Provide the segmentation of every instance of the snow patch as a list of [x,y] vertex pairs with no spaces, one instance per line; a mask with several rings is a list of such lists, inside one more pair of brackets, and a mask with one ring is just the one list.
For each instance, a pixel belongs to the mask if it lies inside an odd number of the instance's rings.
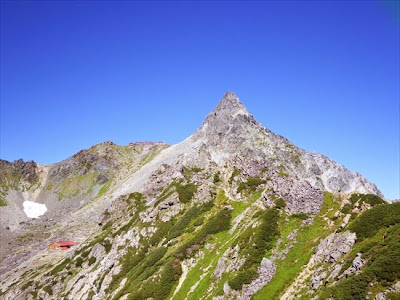
[[24,209],[23,209],[25,213],[28,218],[38,218],[38,217],[43,215],[47,210],[47,208],[45,204],[42,204],[31,201],[24,201],[23,204]]

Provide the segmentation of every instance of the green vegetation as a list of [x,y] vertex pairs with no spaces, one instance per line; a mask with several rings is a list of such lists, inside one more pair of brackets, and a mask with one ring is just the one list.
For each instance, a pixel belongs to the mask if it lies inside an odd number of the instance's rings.
[[104,240],[102,244],[105,248],[106,253],[109,253],[111,251],[112,245],[110,241],[108,240]]
[[[122,258],[121,263],[122,268],[120,273],[114,276],[109,289],[114,291],[123,277],[128,279],[124,287],[116,294],[115,300],[125,294],[129,294],[128,299],[165,299],[172,289],[182,272],[180,264],[181,259],[193,255],[205,241],[208,236],[228,229],[230,224],[230,217],[231,211],[228,209],[222,209],[207,221],[200,230],[196,232],[195,236],[189,241],[169,256],[164,257],[167,252],[167,248],[163,246],[157,248],[153,250],[130,248],[127,254]],[[164,222],[164,231],[165,235],[158,237],[173,236],[180,233],[185,224],[190,224],[190,217],[197,213],[204,213],[212,208],[213,203],[211,202],[190,208],[175,224],[172,222]],[[158,277],[152,277],[152,280],[146,280],[156,273],[161,275]]]
[[152,246],[156,246],[163,238],[167,237],[169,232],[170,232],[173,225],[173,219],[170,219],[172,220],[166,222],[158,221],[157,224],[158,229],[150,238],[148,242],[149,245]]
[[[163,190],[158,197],[158,203],[166,199],[170,196],[176,191],[178,194],[179,200],[183,203],[187,203],[190,201],[197,190],[197,186],[193,183],[187,183],[186,185],[182,183],[184,179],[182,179],[177,182],[173,181],[165,188]],[[186,172],[190,172],[190,170],[184,167],[184,170],[189,170]],[[175,186],[175,190],[173,189]],[[188,180],[191,178],[187,179]]]
[[350,204],[346,204],[342,207],[341,212],[344,214],[350,214],[352,212],[353,206]]
[[64,198],[71,198],[80,195],[86,195],[91,193],[92,189],[96,184],[96,178],[99,174],[96,172],[90,172],[84,175],[75,177],[68,177],[58,184],[57,188],[61,189],[58,195],[58,200],[62,200]]
[[143,194],[142,194],[138,192],[134,192],[130,194],[126,200],[130,206],[131,204],[132,206],[132,200],[138,212],[144,211],[145,209],[146,208]]
[[50,295],[53,295],[52,289],[50,285],[46,285],[48,286],[43,287],[43,290]]
[[[211,282],[213,282],[214,278],[213,272],[219,259],[232,244],[234,242],[235,238],[231,234],[226,231],[221,231],[221,232],[208,236],[207,242],[215,246],[212,248],[203,247],[204,257],[199,259],[198,263],[190,270],[185,280],[174,298],[175,299],[180,299],[197,300],[203,298],[205,294],[206,294]],[[222,284],[217,287],[222,291]],[[214,209],[219,206],[216,201]],[[225,272],[224,278],[228,279]],[[223,194],[222,190],[217,194]],[[172,297],[171,293],[168,297]],[[223,202],[217,202],[222,204]]]
[[204,224],[205,217],[204,219],[204,217],[200,217],[198,218],[194,221],[193,225],[197,227],[198,226],[200,226]]
[[89,262],[89,266],[95,263],[96,262],[96,258],[93,256],[92,255],[89,259],[88,264]]
[[173,225],[171,230],[168,236],[167,240],[170,240],[179,236],[180,236],[193,220],[198,216],[199,216],[205,212],[209,211],[214,205],[211,201],[201,205],[196,205],[187,210],[183,216]]
[[81,267],[83,263],[83,259],[80,257],[78,257],[75,261],[75,266],[77,267]]
[[90,242],[89,245],[88,245],[81,250],[82,252],[90,248],[96,244],[99,243],[103,244],[104,247],[104,241],[107,237],[111,231],[113,229],[110,227],[103,231]]
[[[249,201],[238,201],[232,200],[228,203],[234,208],[232,214],[232,219],[233,219],[243,212],[246,209],[251,205],[251,202]],[[229,198],[227,197],[226,197],[227,199]]]
[[[146,299],[150,297],[158,297],[155,299],[164,299],[159,297],[168,294],[175,282],[179,277],[181,273],[180,260],[172,254],[163,259],[168,247],[162,246],[154,249],[153,247],[159,244],[163,238],[167,238],[167,241],[179,236],[191,226],[189,225],[212,208],[214,204],[211,201],[203,204],[197,204],[188,210],[176,221],[173,219],[167,222],[158,221],[157,225],[158,229],[152,237],[147,241],[142,241],[143,249],[129,248],[128,251],[121,260],[121,272],[114,276],[109,288],[110,291],[115,290],[118,286],[123,278],[129,278],[124,287],[116,296],[116,298],[129,293],[128,299]],[[149,277],[153,276],[156,272],[161,272],[161,277],[154,282],[154,280],[146,281]],[[205,228],[208,223],[204,227],[204,232],[213,232],[209,228]],[[219,229],[214,222],[210,226]]]
[[7,204],[8,203],[4,200],[6,199],[3,199],[1,196],[0,199],[0,206],[6,206]]
[[[313,252],[314,247],[319,244],[319,240],[330,234],[332,230],[328,230],[325,226],[326,222],[323,217],[335,214],[335,209],[338,209],[339,203],[333,200],[331,193],[325,193],[323,205],[320,212],[316,217],[312,225],[300,227],[297,234],[296,241],[293,247],[288,253],[283,261],[276,259],[275,264],[277,265],[276,274],[266,286],[256,293],[253,297],[254,300],[267,300],[278,299],[280,294],[288,287],[301,270],[302,267],[307,264]],[[289,216],[289,221],[291,222],[297,219]]]
[[330,295],[334,297],[334,299],[349,300],[357,300],[366,299],[366,292],[368,284],[365,274],[362,273],[356,276],[351,277],[343,280],[336,286],[332,289],[327,292],[321,294],[321,299],[327,299],[327,296]]
[[[352,276],[342,280],[337,284],[326,289],[321,292],[321,299],[326,299],[330,297],[347,300],[354,299],[365,299],[368,291],[370,282],[376,283],[378,287],[381,286],[381,289],[385,289],[400,279],[400,262],[398,258],[400,257],[400,241],[398,237],[400,236],[400,223],[389,227],[384,226],[374,235],[372,243],[365,240],[361,248],[363,252],[363,256],[367,263],[362,273]],[[385,237],[383,240],[382,235]]]
[[164,188],[161,192],[158,197],[158,202],[160,202],[166,199],[175,192],[173,188],[176,184],[176,181],[171,181],[168,186]]
[[[114,237],[128,231],[139,218],[139,213],[145,210],[146,206],[144,198],[142,194],[137,192],[136,192],[129,194],[130,195],[126,198],[126,202],[129,204],[130,208],[134,202],[134,206],[136,209],[135,213],[130,220],[130,221],[120,228],[119,227],[118,231],[114,232],[112,236]],[[111,230],[112,228],[108,226],[106,230]],[[104,241],[104,239],[107,235],[103,238]]]
[[108,183],[103,184],[101,188],[100,188],[98,192],[97,197],[99,197],[105,194],[108,190],[111,184],[111,181],[106,182]]
[[[400,262],[398,258],[400,255],[400,241],[398,237],[400,236],[400,203],[386,204],[379,204],[379,198],[367,196],[357,195],[357,199],[364,199],[365,202],[370,200],[369,204],[374,203],[373,208],[366,211],[351,223],[348,228],[357,234],[357,241],[351,252],[347,257],[341,269],[341,273],[349,267],[356,254],[360,252],[367,263],[363,268],[363,272],[341,280],[338,284],[325,288],[321,291],[320,298],[325,299],[332,297],[335,299],[365,299],[369,291],[375,294],[386,289],[400,279]],[[368,283],[374,283],[373,288]],[[352,200],[353,204],[359,200]]]
[[400,292],[397,292],[393,291],[395,292],[390,292],[386,294],[386,299],[389,300],[400,300]]
[[138,250],[135,248],[129,247],[126,254],[124,255],[120,261],[121,263],[121,271],[117,274],[112,277],[112,281],[109,286],[108,290],[113,291],[119,286],[119,282],[125,277],[126,277],[129,272],[137,266],[140,262],[144,260],[147,249]]
[[91,289],[87,297],[87,299],[93,299],[93,298],[95,295],[96,294],[94,290],[92,289]]
[[302,220],[306,220],[309,216],[311,214],[305,213],[298,213],[290,215],[295,218],[301,219]]
[[209,219],[200,232],[200,233],[205,235],[214,234],[224,231],[228,230],[230,227],[231,215],[232,211],[228,208],[223,208],[212,217]]
[[238,169],[235,167],[233,171],[229,180],[229,184],[231,185],[232,184],[235,177],[239,175],[240,175],[241,171],[242,170]]
[[111,220],[107,222],[102,228],[103,231],[111,227],[113,223],[112,222]]
[[213,183],[215,184],[219,184],[221,182],[220,173],[219,171],[215,173],[213,177]]
[[279,209],[286,207],[286,202],[281,198],[277,198],[275,201],[275,206],[278,210]]
[[25,291],[26,289],[32,286],[34,282],[32,281],[34,280],[31,280],[27,282],[21,287],[21,290]]
[[193,256],[195,252],[200,249],[200,246],[203,245],[208,235],[215,234],[229,229],[230,225],[231,215],[231,211],[227,208],[222,209],[207,221],[207,223],[198,231],[194,237],[183,245],[176,251],[175,256],[176,258],[181,259],[187,258]]
[[203,169],[199,167],[195,166],[191,168],[192,171],[196,173],[198,173],[202,171]]
[[214,202],[216,205],[220,206],[224,206],[230,204],[229,198],[225,195],[225,191],[223,189],[219,189],[215,197]]
[[160,278],[156,282],[152,281],[148,281],[144,283],[142,287],[138,291],[134,292],[128,296],[127,300],[134,300],[157,299],[165,299],[171,291],[176,282],[182,274],[181,266],[180,265],[180,261],[175,259],[167,262],[161,273]]
[[241,271],[232,279],[229,282],[230,287],[236,290],[240,290],[242,288],[243,284],[248,284],[259,275],[255,267],[253,267],[248,269]]
[[50,274],[54,276],[55,275],[56,275],[65,268],[68,264],[72,262],[72,260],[70,259],[64,259],[62,262],[50,271]]
[[183,174],[185,178],[185,179],[189,181],[191,179],[192,175],[193,175],[191,170],[188,168],[184,166],[183,167]]
[[204,169],[195,166],[190,168],[183,166],[183,174],[186,180],[190,181],[193,175],[193,173],[197,173],[202,171]]
[[395,224],[400,223],[400,203],[394,203],[392,204],[384,204],[375,206],[371,209],[366,211],[349,225],[349,229],[356,233],[359,241],[372,236],[382,227],[388,227]]
[[353,205],[358,201],[361,206],[364,203],[366,203],[372,206],[374,206],[380,204],[385,204],[386,202],[378,196],[373,194],[353,194],[350,199]]
[[281,169],[281,171],[280,169],[277,175],[280,177],[288,177],[290,176],[286,173]]
[[124,286],[116,295],[113,299],[118,299],[122,296],[129,293],[131,294],[136,292],[139,288],[141,282],[145,280],[154,274],[161,265],[161,260],[168,248],[164,247],[159,247],[149,252],[146,256],[146,250],[143,250],[137,253],[133,248],[129,249],[127,254],[123,258],[121,262],[122,268],[120,273],[113,277],[113,281],[110,285],[110,290],[115,290],[119,283],[121,278],[127,277],[127,280]]
[[244,190],[248,192],[248,193],[252,193],[256,192],[257,187],[262,184],[266,183],[266,180],[261,179],[258,177],[248,177],[246,182],[240,182],[239,187],[238,185],[237,192],[239,193],[243,191]]
[[261,262],[267,250],[271,250],[274,244],[275,240],[279,233],[278,228],[279,211],[273,208],[265,211],[260,217],[260,224],[256,229],[249,227],[242,236],[238,238],[237,243],[239,244],[243,257],[247,257],[239,272],[233,279],[229,281],[229,285],[233,288],[237,290],[241,289],[243,284],[249,283],[258,276],[257,267]]
[[[108,254],[113,247],[109,235],[117,236],[135,226],[140,230],[155,226],[157,230],[148,238],[140,235],[140,246],[125,248],[129,241],[119,247],[125,252],[120,261],[121,271],[113,277],[106,293],[113,299],[125,298],[131,300],[158,299],[209,299],[218,294],[223,295],[223,284],[227,281],[232,289],[239,290],[258,276],[257,268],[264,257],[269,257],[278,237],[282,237],[281,243],[276,247],[278,251],[288,249],[285,257],[273,260],[277,268],[275,276],[264,288],[254,295],[253,299],[279,299],[285,290],[294,280],[309,261],[316,247],[324,237],[336,230],[343,217],[340,213],[334,223],[330,221],[339,209],[340,203],[334,201],[331,194],[326,192],[323,207],[310,226],[301,221],[315,216],[303,213],[289,215],[285,213],[286,202],[275,193],[273,199],[275,207],[263,211],[255,201],[265,191],[259,186],[266,183],[265,177],[248,177],[244,183],[239,181],[237,191],[249,196],[241,201],[230,200],[220,188],[214,186],[213,191],[214,200],[202,204],[191,201],[198,187],[187,179],[194,173],[202,171],[184,167],[186,180],[174,181],[158,195],[157,200],[166,199],[173,193],[177,193],[184,210],[167,222],[163,222],[159,216],[151,223],[141,223],[138,213],[146,208],[143,194],[133,193],[124,198],[129,205],[130,220],[123,218],[107,222],[101,229],[100,233],[80,250],[73,259],[65,259],[50,271],[48,275],[60,275],[57,279],[62,281],[64,285],[74,276],[79,277],[82,266],[95,266],[90,269],[95,270],[99,264],[94,256],[89,255],[94,244],[101,243]],[[390,204],[382,204],[380,198],[372,195],[352,195],[351,204],[344,205],[340,212],[345,214],[350,213],[356,203],[367,203],[375,207],[360,215],[347,227],[357,234],[357,241],[351,252],[343,256],[344,262],[342,272],[350,266],[356,254],[360,251],[366,262],[361,273],[341,280],[335,285],[322,286],[313,296],[320,296],[320,299],[366,299],[366,295],[372,295],[385,290],[400,278],[400,203]],[[239,258],[243,258],[244,262],[238,271],[222,273],[222,280],[218,281],[213,274],[218,261],[228,248],[233,248],[239,244]],[[195,256],[197,262],[189,271],[188,275],[176,295],[172,297],[174,289],[182,273],[181,265],[183,260]],[[231,224],[231,220],[246,209],[245,218],[236,225],[233,232],[227,232]],[[107,274],[102,274],[95,282],[93,288],[88,293],[95,296]],[[222,181],[218,171],[211,179],[216,185]],[[232,183],[235,177],[241,173],[235,168],[229,181]],[[387,299],[399,299],[399,293],[387,294]],[[49,285],[41,288],[51,294],[51,284],[47,281],[42,281]],[[297,294],[298,298],[307,299],[308,295]],[[288,235],[296,229],[297,235]],[[156,193],[148,197],[157,197]]]
[[[176,191],[178,195],[180,202],[184,203],[188,203],[193,197],[193,196],[197,190],[197,186],[193,183],[191,183],[183,184],[183,179],[182,179],[178,181],[173,181],[165,188],[162,191],[158,197],[158,199],[157,203],[161,203],[160,202],[165,200],[169,197]],[[184,170],[187,170],[187,172],[191,172],[190,170],[184,167]],[[190,177],[186,179],[189,181]]]
[[191,183],[185,184],[187,185],[182,185],[182,184],[178,182],[175,186],[178,193],[179,198],[180,202],[184,203],[188,203],[192,198],[194,194],[197,190],[197,186],[195,184]]

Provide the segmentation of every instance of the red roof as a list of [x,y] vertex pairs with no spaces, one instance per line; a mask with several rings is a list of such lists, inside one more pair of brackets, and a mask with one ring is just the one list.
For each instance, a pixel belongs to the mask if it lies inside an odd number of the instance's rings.
[[76,242],[72,241],[57,241],[59,242],[54,242],[58,245],[62,247],[64,247],[73,246],[77,244]]

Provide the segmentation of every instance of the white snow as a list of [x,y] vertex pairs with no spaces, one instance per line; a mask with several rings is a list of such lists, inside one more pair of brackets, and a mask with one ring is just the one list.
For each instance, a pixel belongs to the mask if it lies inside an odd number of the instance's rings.
[[47,211],[47,208],[45,204],[42,204],[31,201],[24,201],[23,204],[25,214],[30,218],[37,218],[42,215]]

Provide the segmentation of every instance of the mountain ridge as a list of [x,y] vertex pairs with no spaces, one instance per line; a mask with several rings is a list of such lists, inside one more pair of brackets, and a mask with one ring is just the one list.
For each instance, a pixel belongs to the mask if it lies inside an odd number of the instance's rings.
[[[360,173],[350,171],[342,165],[338,164],[324,155],[317,152],[308,152],[296,146],[284,137],[273,133],[258,122],[251,114],[239,99],[234,92],[227,91],[223,97],[217,105],[205,118],[199,129],[186,139],[180,143],[175,145],[179,145],[189,139],[199,139],[200,137],[204,137],[206,131],[210,131],[210,128],[206,129],[209,125],[212,129],[211,138],[207,138],[206,142],[210,145],[221,143],[216,137],[218,134],[218,137],[231,133],[236,135],[236,132],[228,132],[228,130],[240,130],[243,123],[249,123],[257,127],[260,131],[264,131],[269,135],[276,137],[287,143],[292,147],[294,147],[303,154],[307,154],[310,157],[321,162],[327,160],[332,163],[336,164],[344,170],[355,174],[355,177],[360,177],[360,180],[364,182],[369,182]],[[368,189],[358,192],[370,192],[374,190],[381,196],[384,195],[375,187],[369,186]],[[229,124],[238,117],[239,119],[239,126],[229,128]],[[54,164],[46,165],[44,166],[53,166],[75,157],[85,150],[81,150],[70,158]],[[104,144],[115,144],[112,142],[104,142],[91,147],[92,148]],[[232,143],[232,139],[228,142]],[[356,193],[358,190],[354,190]]]

